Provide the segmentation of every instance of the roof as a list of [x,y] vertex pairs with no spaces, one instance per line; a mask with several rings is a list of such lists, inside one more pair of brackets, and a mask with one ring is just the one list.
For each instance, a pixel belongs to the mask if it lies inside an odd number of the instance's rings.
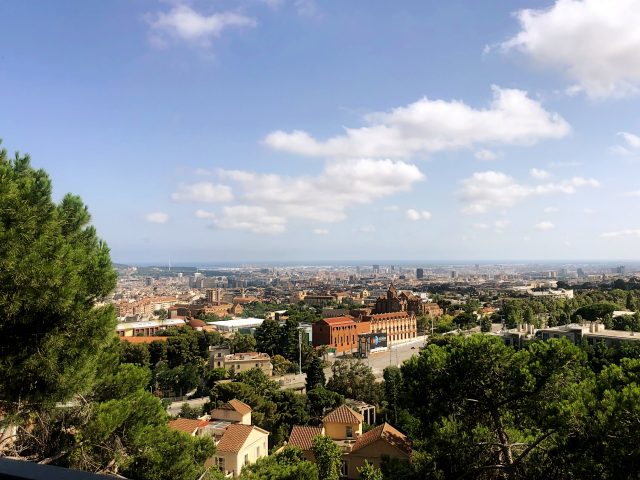
[[183,325],[185,324],[184,320],[180,319],[167,319],[163,320],[144,321],[136,322],[121,322],[116,326],[116,330],[123,330],[135,328],[153,328],[155,327]]
[[256,426],[239,424],[230,424],[227,428],[216,447],[217,452],[229,452],[236,453],[240,451],[250,434],[255,430],[268,435],[268,432]]
[[289,438],[288,445],[299,447],[303,450],[311,450],[313,445],[313,438],[323,434],[323,430],[322,427],[293,425]]
[[206,323],[203,321],[199,319],[191,319],[188,323],[190,327],[195,328],[200,328],[206,326]]
[[155,336],[133,337],[128,337],[122,336],[124,337],[120,337],[121,341],[125,341],[129,343],[138,344],[146,344],[158,341],[162,342],[166,341],[169,337],[163,336]]
[[236,399],[232,399],[221,406],[220,409],[227,410],[232,410],[244,415],[252,412],[252,408],[248,405],[241,401]]
[[209,324],[218,327],[236,328],[241,327],[245,327],[256,326],[261,325],[264,319],[254,318],[241,318],[239,319],[235,319],[219,321],[209,322]]
[[408,312],[404,311],[400,311],[402,312],[395,312],[376,314],[372,314],[365,317],[368,318],[372,320],[377,320],[392,319],[402,317],[409,317],[409,316]]
[[344,325],[351,324],[355,323],[353,317],[347,316],[343,316],[339,317],[332,317],[323,319],[318,322],[321,322],[331,326]]
[[190,435],[195,435],[197,429],[205,426],[209,423],[205,420],[198,420],[183,418],[178,418],[178,419],[170,421],[168,425],[171,429],[181,431],[186,433]]
[[394,446],[408,455],[411,455],[411,446],[406,436],[389,424],[385,422],[384,424],[380,425],[365,433],[358,438],[351,451],[354,452],[363,448],[379,440],[383,440],[389,444]]
[[364,417],[359,413],[353,410],[346,405],[342,405],[328,414],[323,418],[323,423],[339,423],[346,424],[359,423],[363,421]]

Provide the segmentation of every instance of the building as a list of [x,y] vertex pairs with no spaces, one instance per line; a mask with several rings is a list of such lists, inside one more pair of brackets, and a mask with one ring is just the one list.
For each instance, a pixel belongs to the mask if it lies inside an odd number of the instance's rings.
[[210,322],[207,324],[214,326],[219,332],[224,333],[250,332],[261,325],[264,321],[264,319],[256,318],[239,318],[237,319],[225,320]]
[[388,344],[417,337],[417,325],[416,316],[405,311],[398,312],[368,315],[361,317],[362,324],[366,322],[370,324],[370,333],[387,333]]
[[393,313],[400,312],[406,312],[410,314],[419,316],[424,315],[441,316],[443,313],[441,308],[436,304],[426,302],[420,297],[411,293],[404,292],[398,293],[392,282],[386,294],[382,295],[376,299],[374,310],[375,314]]
[[229,354],[224,357],[223,368],[233,370],[234,373],[241,373],[256,368],[260,368],[266,375],[271,376],[273,371],[273,366],[270,357],[267,353],[249,352]]
[[169,427],[193,436],[209,436],[213,439],[216,446],[216,451],[213,457],[207,460],[205,467],[217,466],[228,477],[238,477],[243,467],[255,463],[258,459],[268,455],[268,432],[252,424],[250,407],[237,399],[233,399],[210,412],[211,414],[196,420],[181,418],[169,422]]
[[385,423],[363,434],[363,416],[346,405],[342,405],[328,414],[323,418],[321,426],[294,426],[289,437],[288,445],[296,446],[302,450],[305,458],[311,461],[315,461],[312,449],[313,438],[319,435],[325,435],[331,438],[342,450],[342,466],[341,473],[344,479],[359,479],[358,469],[367,462],[379,468],[383,457],[404,461],[409,461],[411,457],[411,446],[406,436],[390,425]]
[[116,331],[120,337],[151,336],[168,328],[174,328],[186,326],[184,319],[167,319],[165,320],[134,322],[125,322],[119,323],[116,327]]
[[350,352],[357,351],[358,347],[358,335],[365,333],[371,333],[369,322],[357,321],[352,316],[340,316],[342,317],[325,318],[315,322],[312,326],[312,345],[315,347],[326,345],[335,353]]
[[332,295],[305,295],[304,300],[303,300],[306,305],[323,307],[335,302],[336,302],[336,298]]
[[416,278],[420,280],[424,278],[424,269],[422,268],[417,268],[416,273]]
[[217,345],[215,346],[209,346],[209,360],[208,364],[210,368],[225,368],[225,357],[231,354],[231,351],[229,347],[224,345]]

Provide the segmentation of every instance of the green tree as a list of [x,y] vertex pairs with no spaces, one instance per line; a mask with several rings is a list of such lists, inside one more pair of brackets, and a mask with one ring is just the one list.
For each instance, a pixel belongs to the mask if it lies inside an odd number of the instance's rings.
[[317,386],[313,389],[307,391],[307,396],[309,403],[309,408],[312,416],[317,423],[323,418],[326,413],[336,408],[344,403],[344,396],[320,386]]
[[318,470],[314,464],[304,459],[302,451],[295,447],[287,446],[277,453],[277,454],[261,458],[254,464],[243,468],[240,476],[240,480],[318,480]]
[[320,358],[315,355],[308,365],[306,371],[306,390],[308,391],[313,389],[317,387],[324,387],[326,380],[324,372],[324,365]]
[[371,464],[365,460],[365,462],[363,466],[357,469],[360,476],[360,480],[383,480],[384,478],[382,473],[380,469],[376,468],[373,464]]
[[387,407],[391,413],[391,424],[397,424],[398,419],[399,399],[403,391],[403,382],[401,370],[395,366],[388,366],[383,370],[384,388],[385,399],[387,403]]
[[484,332],[491,332],[492,326],[492,322],[490,317],[486,316],[481,319],[481,331]]
[[233,353],[239,353],[252,352],[256,351],[256,341],[253,335],[247,334],[236,333],[231,340],[230,347]]
[[259,352],[267,353],[271,356],[282,355],[283,349],[280,341],[281,339],[281,328],[279,324],[276,320],[266,319],[255,331],[256,347]]
[[339,480],[342,461],[342,453],[340,447],[334,443],[332,439],[323,435],[314,437],[312,444],[312,449],[316,462],[320,479],[325,480]]
[[332,366],[332,375],[327,383],[326,388],[342,395],[347,398],[364,401],[371,404],[378,404],[380,395],[380,386],[375,381],[375,377],[370,367],[356,359],[342,359],[334,362]]
[[133,344],[126,341],[121,342],[121,363],[132,363],[144,367],[148,367],[150,364],[150,356],[148,347],[144,344]]
[[78,196],[67,194],[59,204],[51,200],[52,183],[45,172],[31,168],[29,157],[16,154],[12,160],[3,148],[0,152],[0,372],[0,401],[5,412],[27,411],[67,400],[77,393],[88,392],[105,361],[100,357],[111,346],[116,320],[113,306],[96,307],[96,302],[104,298],[115,286],[116,274],[111,264],[108,247],[97,236],[87,209]]
[[178,417],[183,418],[192,419],[196,419],[202,415],[202,408],[191,407],[187,402],[182,404]]

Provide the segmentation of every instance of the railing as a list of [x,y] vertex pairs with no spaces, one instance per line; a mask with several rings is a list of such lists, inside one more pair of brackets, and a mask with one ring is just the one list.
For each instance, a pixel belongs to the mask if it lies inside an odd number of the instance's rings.
[[114,476],[101,475],[88,472],[47,465],[43,465],[30,462],[0,457],[0,479],[5,480],[101,480],[114,479]]

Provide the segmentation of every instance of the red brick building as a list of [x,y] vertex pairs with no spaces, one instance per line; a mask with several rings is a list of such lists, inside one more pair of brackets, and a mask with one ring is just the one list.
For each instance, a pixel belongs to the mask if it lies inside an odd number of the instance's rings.
[[319,346],[326,345],[330,348],[335,349],[336,353],[357,351],[358,345],[358,335],[371,332],[371,324],[368,322],[355,321],[354,317],[346,316],[341,317],[325,318],[313,324],[312,329],[312,340],[313,346]]

